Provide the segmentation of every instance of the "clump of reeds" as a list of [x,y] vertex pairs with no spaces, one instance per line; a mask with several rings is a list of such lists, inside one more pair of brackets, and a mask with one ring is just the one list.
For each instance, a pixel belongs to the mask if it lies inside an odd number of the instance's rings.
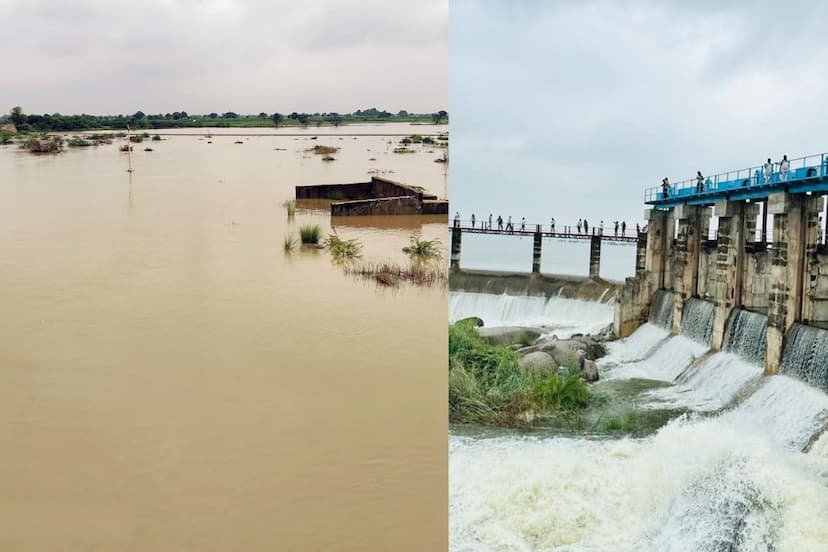
[[334,161],[335,159],[333,156],[327,155],[322,158],[322,161]]
[[393,153],[401,154],[410,153],[415,153],[415,150],[407,148],[407,147],[402,146],[400,147],[396,147],[393,151]]
[[403,252],[407,253],[412,256],[422,258],[427,258],[438,259],[442,256],[439,247],[441,243],[439,239],[436,238],[432,240],[422,240],[416,235],[412,234],[409,239],[409,245],[403,248]]
[[284,237],[283,243],[284,251],[287,253],[292,253],[295,249],[298,244],[298,241],[292,232]]
[[373,280],[381,285],[390,286],[395,286],[403,282],[408,282],[415,285],[428,286],[446,284],[448,277],[443,266],[414,263],[406,266],[388,262],[373,264],[363,264],[345,267],[345,273]]
[[291,218],[295,215],[296,203],[295,198],[290,200],[286,200],[283,204],[287,212],[288,217]]
[[301,242],[303,244],[318,244],[321,238],[321,230],[320,225],[302,225],[299,230]]
[[314,148],[309,148],[305,150],[317,155],[325,155],[329,156],[331,154],[338,152],[340,148],[334,147],[319,144],[312,147]]
[[345,240],[341,239],[334,231],[325,241],[325,244],[335,258],[345,259],[346,258],[357,258],[361,256],[362,246],[358,239]]

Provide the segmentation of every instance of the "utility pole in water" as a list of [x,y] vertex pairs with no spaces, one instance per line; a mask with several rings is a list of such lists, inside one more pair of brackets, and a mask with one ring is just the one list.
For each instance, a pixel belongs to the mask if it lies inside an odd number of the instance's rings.
[[133,169],[131,165],[131,151],[132,147],[131,144],[130,131],[130,127],[131,126],[127,125],[127,137],[126,135],[127,145],[126,145],[128,156],[128,173],[132,173]]

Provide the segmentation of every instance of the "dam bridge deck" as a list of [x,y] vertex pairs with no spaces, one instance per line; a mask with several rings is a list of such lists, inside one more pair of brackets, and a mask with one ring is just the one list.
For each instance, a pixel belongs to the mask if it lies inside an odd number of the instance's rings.
[[772,163],[769,171],[766,172],[764,166],[756,166],[722,173],[703,178],[700,184],[697,177],[669,185],[666,190],[661,186],[645,188],[645,204],[651,205],[657,208],[670,208],[682,205],[709,206],[724,200],[736,201],[745,200],[751,201],[767,199],[769,195],[778,192],[828,194],[828,152],[790,160],[785,167],[780,163]]
[[450,229],[457,228],[465,233],[496,235],[533,237],[538,234],[545,238],[550,238],[584,240],[589,240],[594,237],[600,238],[602,241],[635,243],[642,240],[646,241],[646,233],[632,231],[620,232],[609,231],[598,228],[590,228],[589,232],[578,232],[576,227],[563,225],[562,230],[551,231],[551,227],[548,231],[543,230],[543,225],[537,224],[527,224],[522,230],[519,225],[514,229],[496,228],[489,228],[485,223],[472,225],[470,221],[459,221],[449,226]]

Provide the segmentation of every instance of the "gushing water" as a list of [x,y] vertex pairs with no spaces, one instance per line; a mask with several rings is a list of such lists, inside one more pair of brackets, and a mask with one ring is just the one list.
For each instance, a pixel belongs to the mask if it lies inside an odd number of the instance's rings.
[[681,333],[686,336],[698,342],[709,346],[711,341],[713,326],[714,305],[710,302],[695,298],[691,298],[685,301],[681,326]]
[[765,356],[767,335],[767,316],[740,309],[736,309],[731,316],[725,341],[725,349],[737,354],[745,360],[758,365],[763,365]]
[[[599,552],[666,551],[674,552],[827,551],[828,542],[828,436],[816,439],[828,422],[828,394],[787,375],[761,377],[765,317],[737,311],[729,323],[725,352],[714,353],[695,363],[708,349],[713,305],[692,301],[686,305],[683,335],[667,338],[667,308],[653,309],[651,321],[628,338],[609,345],[609,355],[600,362],[603,379],[640,378],[677,382],[671,386],[646,392],[647,407],[676,408],[707,412],[730,408],[716,415],[686,414],[669,422],[654,434],[640,439],[601,439],[543,435],[530,437],[509,432],[495,438],[470,437],[454,427],[450,439],[450,548],[456,552],[535,551]],[[786,352],[786,370],[807,381],[822,381],[817,365],[824,357],[824,336],[799,329]],[[811,453],[801,452],[811,444]]]
[[656,290],[651,307],[649,318],[650,322],[667,329],[672,327],[674,303],[674,296],[673,292],[662,290]]
[[707,351],[707,346],[684,336],[673,336],[667,340],[652,353],[649,357],[639,361],[620,365],[608,371],[605,375],[605,379],[627,379],[636,378],[671,382],[690,366],[693,361]]
[[607,343],[608,354],[598,361],[599,366],[609,366],[624,362],[638,361],[647,357],[670,335],[668,330],[648,321],[640,327],[630,336],[624,339]]
[[520,296],[504,294],[499,295],[467,292],[449,292],[449,320],[453,322],[468,317],[477,316],[483,320],[485,326],[537,326],[546,328],[562,337],[567,337],[574,333],[597,333],[612,323],[613,309],[610,305],[595,302],[572,299],[555,296],[548,298],[540,296]]
[[795,323],[788,338],[788,343],[784,351],[781,368],[781,372],[828,391],[828,331]]
[[720,352],[707,357],[684,380],[676,385],[651,391],[647,394],[653,400],[645,406],[652,408],[685,408],[702,412],[719,410],[731,402],[742,389],[751,381],[761,376],[762,368],[746,361],[735,354]]

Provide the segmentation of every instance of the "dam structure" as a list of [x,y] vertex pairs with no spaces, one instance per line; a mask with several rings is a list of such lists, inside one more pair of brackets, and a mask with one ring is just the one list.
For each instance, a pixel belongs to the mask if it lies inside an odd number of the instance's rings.
[[654,315],[670,325],[671,334],[679,335],[689,322],[713,320],[711,325],[698,325],[713,351],[733,350],[733,333],[748,331],[755,338],[740,345],[740,353],[763,365],[765,374],[787,373],[828,390],[828,370],[822,366],[828,361],[828,316],[828,249],[825,245],[826,221],[824,196],[828,194],[828,153],[791,160],[766,173],[762,167],[753,167],[645,190],[647,232],[640,238],[635,275],[626,279],[615,302],[614,331],[617,338],[627,337]]

